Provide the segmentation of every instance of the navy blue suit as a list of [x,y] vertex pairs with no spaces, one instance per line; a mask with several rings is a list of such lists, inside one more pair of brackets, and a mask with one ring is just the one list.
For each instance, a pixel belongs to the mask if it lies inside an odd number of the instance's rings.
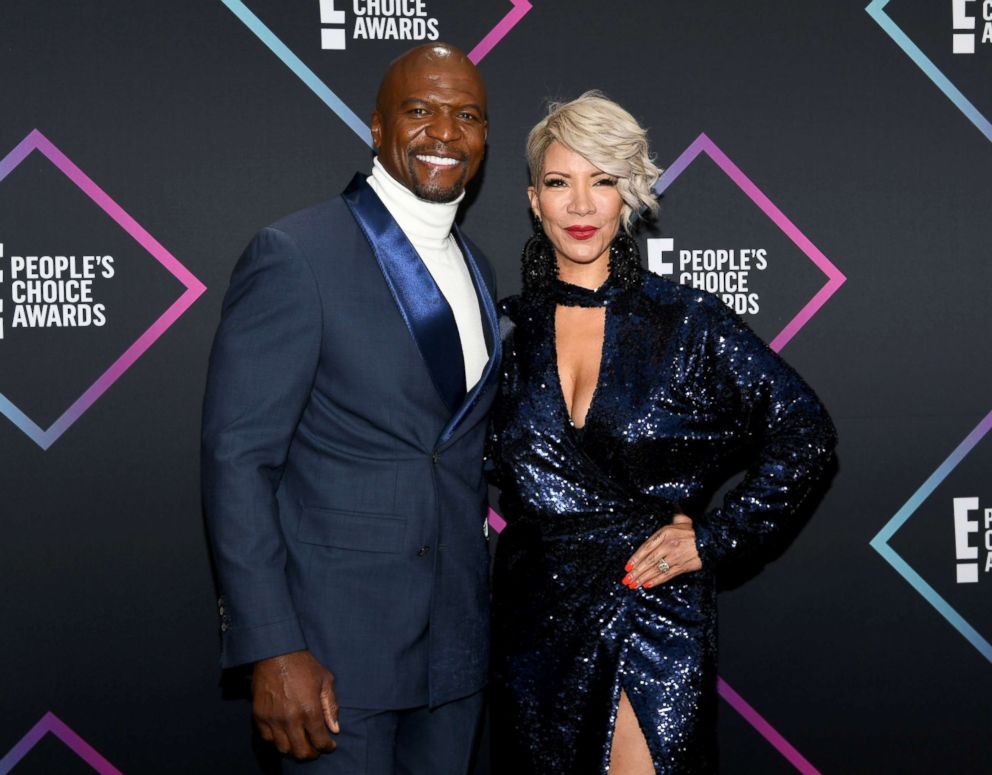
[[290,216],[259,232],[235,267],[212,353],[204,408],[202,469],[205,506],[220,592],[223,666],[230,667],[305,648],[335,674],[337,699],[342,706],[377,709],[435,706],[475,693],[485,684],[488,667],[488,553],[484,532],[486,493],[481,462],[487,415],[494,394],[500,347],[493,295],[493,274],[482,254],[454,229],[476,286],[490,360],[478,384],[465,395],[463,366],[453,315],[416,253],[364,179],[358,175],[343,195]]

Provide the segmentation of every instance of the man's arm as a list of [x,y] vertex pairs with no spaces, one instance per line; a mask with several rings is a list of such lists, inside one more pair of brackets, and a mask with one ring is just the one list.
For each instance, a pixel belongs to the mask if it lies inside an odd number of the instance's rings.
[[322,322],[320,301],[310,265],[290,236],[273,229],[262,230],[248,246],[234,270],[210,360],[202,428],[202,491],[220,593],[223,668],[254,662],[253,707],[262,736],[299,758],[310,758],[334,746],[323,723],[337,731],[337,711],[333,691],[333,676],[309,654],[291,597],[285,572],[286,548],[280,524],[276,498],[290,444],[307,402],[318,366]]

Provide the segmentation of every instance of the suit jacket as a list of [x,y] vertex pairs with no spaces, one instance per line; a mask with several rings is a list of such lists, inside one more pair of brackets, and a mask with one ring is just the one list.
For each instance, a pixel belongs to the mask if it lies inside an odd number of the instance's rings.
[[451,394],[452,365],[464,369],[453,315],[412,246],[360,174],[341,196],[285,218],[255,235],[234,270],[211,356],[203,416],[202,486],[220,596],[223,667],[230,667],[305,648],[335,674],[337,699],[344,707],[387,708],[434,705],[471,694],[484,686],[488,668],[488,552],[484,531],[486,488],[482,474],[483,442],[500,356],[492,271],[482,254],[454,228],[478,295],[490,359],[478,384],[463,397]]

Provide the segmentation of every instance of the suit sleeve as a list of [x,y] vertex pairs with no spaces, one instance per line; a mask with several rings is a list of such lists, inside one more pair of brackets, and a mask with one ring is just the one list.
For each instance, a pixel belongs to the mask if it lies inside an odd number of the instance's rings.
[[704,568],[718,569],[725,559],[738,559],[754,552],[786,525],[825,474],[836,444],[835,428],[823,405],[808,384],[718,299],[712,300],[703,356],[705,390],[709,391],[712,399],[731,410],[749,463],[744,479],[726,495],[722,507],[713,510],[695,525],[697,546]]
[[290,445],[311,391],[318,363],[322,325],[320,299],[308,259],[287,234],[271,228],[261,231],[246,248],[235,269],[223,304],[222,317],[210,357],[202,427],[202,493],[218,585],[222,638],[222,667],[233,667],[306,647],[285,574],[286,548],[281,528],[276,497]]

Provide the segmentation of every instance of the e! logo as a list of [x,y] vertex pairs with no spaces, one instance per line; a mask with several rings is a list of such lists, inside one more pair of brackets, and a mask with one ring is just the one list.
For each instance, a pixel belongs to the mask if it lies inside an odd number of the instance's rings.
[[[956,571],[956,583],[977,583],[979,578],[979,546],[971,544],[970,534],[979,533],[979,521],[977,517],[971,518],[969,513],[979,511],[979,499],[975,497],[953,498],[953,510],[955,541]],[[992,507],[984,510],[984,545],[987,552],[985,566],[985,572],[992,570]]]
[[[954,54],[974,54],[976,49],[976,41],[978,37],[976,16],[971,14],[979,0],[952,0],[953,35],[952,42],[952,50]],[[982,21],[981,43],[992,43],[992,0],[981,0],[980,8]]]
[[[333,28],[321,27],[321,49],[326,50],[344,50],[346,46],[345,28]],[[335,0],[319,0],[321,25],[344,25],[346,20],[345,11],[335,9]]]

